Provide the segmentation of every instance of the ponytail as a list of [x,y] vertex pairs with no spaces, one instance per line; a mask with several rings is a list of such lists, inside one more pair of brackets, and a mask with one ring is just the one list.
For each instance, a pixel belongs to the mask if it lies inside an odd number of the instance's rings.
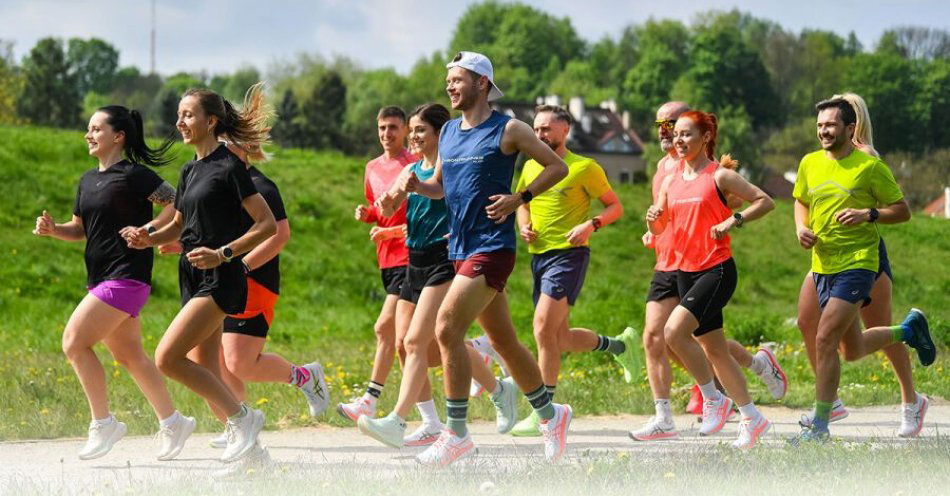
[[739,166],[739,161],[735,159],[729,154],[725,154],[720,157],[719,164],[723,168],[735,170]]
[[864,99],[860,96],[854,93],[835,94],[831,99],[841,99],[846,101],[853,109],[856,117],[854,134],[852,140],[857,147],[876,157],[880,156],[874,147],[873,142],[873,129],[868,108]]
[[131,162],[154,167],[159,167],[170,163],[172,159],[168,154],[174,142],[171,137],[165,139],[160,146],[156,148],[149,147],[145,140],[143,118],[139,111],[116,105],[109,105],[96,110],[104,113],[108,116],[107,124],[111,126],[115,132],[122,132],[126,135],[123,150],[127,159]]
[[183,97],[195,96],[205,113],[217,117],[218,121],[212,133],[217,137],[223,137],[247,152],[249,159],[264,160],[268,157],[260,147],[270,142],[270,128],[269,121],[274,117],[274,112],[271,106],[266,103],[263,90],[264,82],[258,82],[248,89],[241,110],[236,109],[231,102],[212,91],[207,89],[189,89]]

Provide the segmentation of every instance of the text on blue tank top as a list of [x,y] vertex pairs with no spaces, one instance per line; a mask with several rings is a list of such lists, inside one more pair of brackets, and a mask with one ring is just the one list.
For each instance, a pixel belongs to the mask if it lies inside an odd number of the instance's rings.
[[[444,199],[436,200],[414,193],[410,193],[407,200],[407,225],[408,235],[405,244],[411,249],[420,250],[439,242],[444,242],[448,229],[447,209]],[[412,165],[412,170],[421,181],[429,180],[434,174],[435,168],[426,169],[422,167],[423,161],[421,160]]]
[[461,129],[462,118],[452,119],[443,126],[439,143],[439,151],[442,164],[443,186],[449,214],[449,258],[453,260],[463,260],[475,254],[504,250],[515,250],[514,214],[509,215],[503,223],[497,224],[487,216],[485,208],[492,203],[487,198],[499,194],[510,194],[517,154],[505,155],[500,148],[501,140],[510,117],[493,111],[491,116],[481,124],[471,129]]

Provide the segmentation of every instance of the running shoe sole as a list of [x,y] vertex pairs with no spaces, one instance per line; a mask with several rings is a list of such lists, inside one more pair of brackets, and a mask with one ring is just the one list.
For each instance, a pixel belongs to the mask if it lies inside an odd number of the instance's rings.
[[667,440],[677,439],[679,437],[678,432],[674,430],[660,433],[643,436],[638,436],[632,431],[627,434],[632,440],[642,442],[654,441]]
[[258,443],[257,439],[261,430],[263,429],[265,419],[263,413],[259,410],[251,410],[248,414],[253,416],[252,423],[249,430],[253,435],[248,437],[254,441],[248,443],[237,452],[228,457],[222,455],[221,460],[222,462],[229,463],[240,459],[247,455]]
[[84,455],[79,455],[80,460],[90,460],[102,457],[109,453],[115,444],[124,437],[127,431],[127,426],[121,421],[114,432],[100,450]]
[[[385,445],[397,449],[401,449],[404,444],[397,444],[386,438],[378,432],[372,429],[369,424],[370,418],[362,414],[357,421],[358,430],[365,435],[380,442]],[[402,442],[404,436],[400,435],[399,438]]]

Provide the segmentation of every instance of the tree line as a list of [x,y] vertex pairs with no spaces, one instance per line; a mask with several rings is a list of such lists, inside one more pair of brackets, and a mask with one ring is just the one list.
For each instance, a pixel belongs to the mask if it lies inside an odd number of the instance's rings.
[[[867,99],[873,121],[875,144],[901,180],[913,205],[920,206],[950,182],[950,128],[940,120],[950,111],[950,34],[946,30],[898,26],[883,33],[873,47],[863,47],[855,35],[808,29],[795,33],[777,23],[738,11],[712,11],[698,15],[690,24],[668,19],[652,19],[596,41],[583,40],[568,18],[558,18],[532,6],[491,0],[470,6],[457,21],[449,45],[419,59],[405,75],[388,68],[367,70],[348,58],[325,59],[308,53],[274,65],[264,74],[249,65],[228,74],[180,73],[165,77],[118,65],[118,50],[101,39],[41,39],[19,63],[13,59],[10,42],[0,42],[0,123],[21,123],[72,128],[80,127],[92,110],[107,103],[118,103],[145,111],[149,133],[159,137],[173,131],[178,98],[189,87],[204,85],[237,102],[250,85],[263,78],[269,82],[271,99],[280,116],[272,133],[280,146],[339,149],[347,153],[368,154],[376,148],[374,113],[383,105],[398,104],[408,108],[427,101],[447,102],[444,92],[444,64],[459,49],[479,51],[492,57],[497,81],[509,101],[533,101],[541,95],[582,96],[589,105],[610,99],[630,114],[633,128],[649,143],[656,106],[674,98],[719,115],[721,124],[720,150],[734,153],[757,180],[768,170],[794,170],[801,155],[815,148],[813,104],[833,94],[851,90]],[[645,154],[649,164],[661,153],[651,144]]]

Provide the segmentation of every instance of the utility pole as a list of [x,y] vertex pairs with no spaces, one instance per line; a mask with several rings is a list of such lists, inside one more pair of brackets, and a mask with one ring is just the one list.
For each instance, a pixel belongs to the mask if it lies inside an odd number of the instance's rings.
[[150,74],[153,75],[156,73],[156,27],[155,0],[151,0],[151,20],[150,43]]

